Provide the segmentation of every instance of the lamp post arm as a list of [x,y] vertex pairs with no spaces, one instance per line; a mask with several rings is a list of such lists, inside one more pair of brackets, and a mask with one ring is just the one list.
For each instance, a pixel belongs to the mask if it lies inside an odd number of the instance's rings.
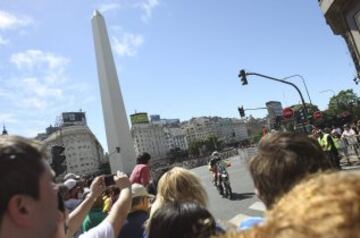
[[311,98],[309,93],[308,88],[306,84],[305,80],[303,76],[299,74],[295,74],[295,75],[290,76],[283,79],[287,79],[293,77],[297,77],[301,78],[305,89],[308,97],[309,99],[310,104],[312,104]]
[[[276,78],[261,74],[252,72],[250,72],[246,73],[247,76],[252,75],[253,75],[265,78],[282,83],[287,84],[295,88],[296,90],[299,94],[303,105],[305,117],[307,120],[308,113],[305,101],[301,92],[298,87],[294,84],[290,82],[280,79]],[[305,132],[306,132],[305,126],[304,128]]]

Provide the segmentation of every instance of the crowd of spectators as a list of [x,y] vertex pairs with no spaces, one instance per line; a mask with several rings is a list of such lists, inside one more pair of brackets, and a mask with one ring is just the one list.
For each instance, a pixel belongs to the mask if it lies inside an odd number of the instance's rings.
[[155,238],[176,237],[199,238],[216,237],[272,237],[276,238],[289,237],[360,237],[360,173],[341,171],[329,154],[326,146],[328,141],[327,133],[323,132],[323,141],[318,131],[313,134],[314,138],[304,135],[297,135],[290,133],[270,133],[264,136],[259,144],[257,154],[249,160],[249,171],[254,183],[256,194],[266,207],[267,211],[264,217],[251,217],[241,222],[235,230],[228,230],[208,211],[208,196],[198,176],[186,168],[177,167],[164,169],[152,179],[149,166],[150,155],[146,153],[140,154],[137,159],[137,164],[129,177],[120,171],[110,177],[111,184],[105,175],[86,180],[75,174],[67,174],[61,184],[54,184],[54,175],[39,144],[25,138],[13,136],[0,136],[0,238],[9,237],[63,238],[78,237],[83,238],[144,237]]

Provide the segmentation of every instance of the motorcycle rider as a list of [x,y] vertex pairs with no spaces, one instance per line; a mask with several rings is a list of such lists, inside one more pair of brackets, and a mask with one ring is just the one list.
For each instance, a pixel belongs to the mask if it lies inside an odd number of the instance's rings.
[[211,155],[208,165],[208,168],[209,170],[212,174],[213,180],[212,180],[215,186],[217,186],[217,180],[218,182],[217,175],[217,162],[221,160],[220,158],[220,154],[216,151],[214,151]]
[[226,168],[230,166],[230,163],[226,163],[226,162],[222,160],[220,154],[216,151],[214,151],[211,156],[211,158],[209,162],[209,170],[212,172],[213,176],[213,181],[215,186],[220,190],[220,194],[223,195],[224,193],[222,186],[220,186],[221,184],[221,180],[220,176],[223,174],[225,174],[229,177],[228,173]]

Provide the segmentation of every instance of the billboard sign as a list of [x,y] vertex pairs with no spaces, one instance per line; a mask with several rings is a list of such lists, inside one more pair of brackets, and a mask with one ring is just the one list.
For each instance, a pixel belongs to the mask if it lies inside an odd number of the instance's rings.
[[130,118],[132,125],[137,124],[145,123],[149,123],[148,114],[146,113],[136,113],[131,115],[130,114]]

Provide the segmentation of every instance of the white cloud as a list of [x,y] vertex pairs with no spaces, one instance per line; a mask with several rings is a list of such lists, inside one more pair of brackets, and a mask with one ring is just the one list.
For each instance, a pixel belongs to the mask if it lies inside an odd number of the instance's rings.
[[120,37],[114,37],[112,38],[113,42],[113,48],[115,52],[116,53],[121,56],[135,56],[139,47],[143,44],[144,40],[142,35],[139,34],[125,33]]
[[47,52],[32,49],[21,52],[15,53],[10,57],[10,62],[14,64],[19,71],[20,76],[14,78],[8,88],[10,90],[16,91],[19,98],[15,103],[17,107],[28,109],[34,109],[38,111],[43,111],[51,107],[55,107],[63,104],[64,87],[65,89],[67,84],[67,79],[65,75],[66,71],[66,67],[70,60],[65,57],[57,55],[51,52]]
[[3,123],[7,124],[8,123],[17,123],[18,121],[18,119],[16,119],[15,115],[14,115],[10,113],[0,113],[0,121],[1,125]]
[[69,59],[66,58],[61,56],[58,56],[52,53],[48,52],[44,52],[40,50],[35,50],[31,49],[23,52],[13,54],[10,59],[10,62],[14,63],[18,68],[19,69],[27,69],[31,70],[35,68],[40,68],[45,67],[49,69],[50,70],[63,70],[64,67],[69,63]]
[[23,108],[24,107],[30,109],[35,109],[39,111],[45,111],[48,105],[46,99],[35,97],[31,98],[24,98],[21,100]]
[[102,13],[104,13],[110,11],[116,10],[120,8],[121,6],[120,4],[116,3],[111,3],[107,4],[103,4],[98,7],[99,11]]
[[9,42],[10,41],[6,39],[0,35],[0,45],[7,45]]
[[141,16],[141,20],[145,22],[149,22],[147,21],[151,18],[153,9],[157,6],[159,5],[159,0],[145,0],[140,3],[139,3],[138,7],[142,9],[144,11],[144,15]]
[[26,16],[17,16],[8,12],[7,12],[0,10],[0,30],[4,30],[17,29],[17,28],[26,26],[32,23],[33,23],[33,21],[30,17]]
[[31,77],[33,78],[26,78],[22,80],[24,87],[26,87],[29,91],[34,93],[36,96],[41,97],[48,97],[46,96],[53,97],[60,97],[64,94],[63,93],[62,89],[59,88],[55,88],[50,85],[45,83],[41,83],[38,78]]

